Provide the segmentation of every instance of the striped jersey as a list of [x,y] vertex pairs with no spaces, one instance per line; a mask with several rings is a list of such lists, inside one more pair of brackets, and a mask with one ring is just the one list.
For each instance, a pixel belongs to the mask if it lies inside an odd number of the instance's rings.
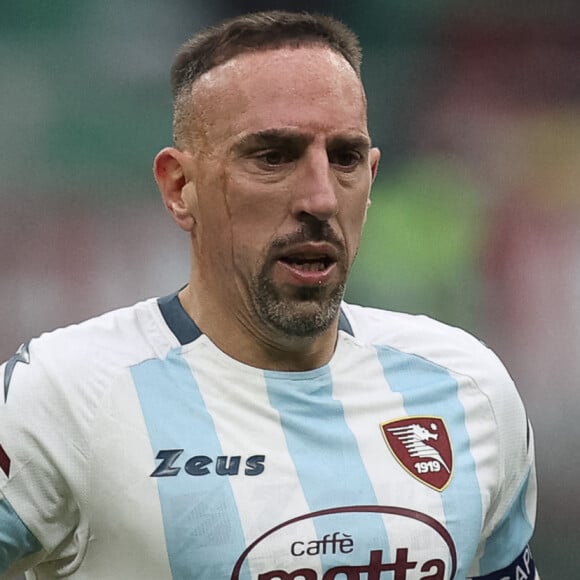
[[505,368],[488,348],[467,333],[422,316],[413,316],[343,303],[335,354],[326,366],[305,372],[279,372],[249,367],[221,352],[187,315],[176,295],[148,300],[42,336],[27,343],[0,368],[0,578],[27,569],[27,579],[122,580],[366,580],[531,579],[537,576],[528,546],[533,528],[536,494],[532,436],[521,401]]

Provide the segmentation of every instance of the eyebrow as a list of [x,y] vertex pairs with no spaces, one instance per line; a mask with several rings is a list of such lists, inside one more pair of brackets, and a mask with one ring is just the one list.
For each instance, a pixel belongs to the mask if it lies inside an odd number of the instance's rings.
[[371,141],[368,136],[360,134],[350,136],[338,135],[330,138],[328,144],[327,143],[329,149],[363,149],[367,150],[371,148]]
[[239,151],[245,151],[249,149],[264,147],[274,147],[283,145],[306,146],[313,139],[303,134],[291,129],[267,129],[261,131],[245,134],[234,144],[234,150]]
[[[282,129],[268,129],[243,135],[233,146],[234,151],[245,151],[256,148],[282,146],[305,147],[313,140],[312,136],[303,133],[292,129],[280,128]],[[369,136],[358,134],[350,135],[338,135],[330,137],[327,144],[328,149],[344,149],[348,148],[363,149],[370,149],[371,143]]]

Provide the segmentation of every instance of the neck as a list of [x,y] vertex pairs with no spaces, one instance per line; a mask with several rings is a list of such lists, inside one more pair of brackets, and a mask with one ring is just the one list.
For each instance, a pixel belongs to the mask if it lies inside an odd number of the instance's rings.
[[217,347],[229,356],[247,365],[268,370],[291,371],[305,371],[321,367],[329,362],[335,350],[338,328],[338,317],[328,329],[315,336],[302,337],[290,336],[281,332],[267,328],[265,324],[256,322],[255,318],[241,316],[223,304],[217,305],[212,299],[205,300],[188,286],[178,293],[181,304],[203,333],[208,336]]

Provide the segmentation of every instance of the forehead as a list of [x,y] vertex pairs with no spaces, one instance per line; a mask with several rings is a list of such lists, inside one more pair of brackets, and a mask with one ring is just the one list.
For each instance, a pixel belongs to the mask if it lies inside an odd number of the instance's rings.
[[292,128],[308,131],[333,133],[344,132],[356,132],[366,134],[366,105],[363,88],[355,72],[345,59],[327,47],[318,46],[295,48],[282,48],[242,54],[209,71],[194,83],[192,91],[193,117],[197,129],[214,139],[223,140],[244,132],[265,130],[277,128]]

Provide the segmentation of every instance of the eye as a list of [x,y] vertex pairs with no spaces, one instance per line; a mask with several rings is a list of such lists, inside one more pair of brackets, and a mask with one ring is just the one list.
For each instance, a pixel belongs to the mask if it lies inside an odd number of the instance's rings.
[[338,166],[343,169],[355,169],[363,159],[362,155],[358,150],[342,149],[340,150],[330,151],[328,156],[331,164]]
[[258,152],[252,157],[257,161],[258,165],[266,169],[278,168],[294,162],[298,157],[300,153],[290,148],[285,147],[283,148],[272,148]]
[[282,164],[288,161],[288,156],[279,150],[268,150],[258,155],[257,158],[266,165],[271,166],[277,166]]

